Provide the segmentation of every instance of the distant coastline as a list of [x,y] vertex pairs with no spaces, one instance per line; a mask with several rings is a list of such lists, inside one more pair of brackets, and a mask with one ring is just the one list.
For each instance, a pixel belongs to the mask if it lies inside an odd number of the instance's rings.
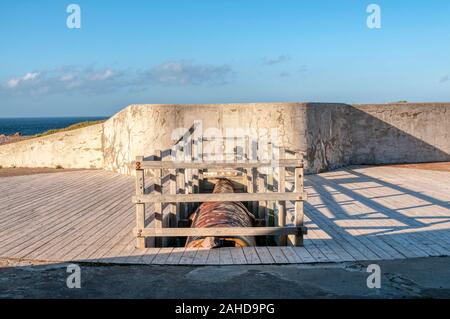
[[77,123],[104,120],[109,117],[54,117],[52,118],[46,117],[44,118],[0,118],[0,135],[10,136],[15,134],[23,136],[31,136],[43,133],[50,130],[61,129]]
[[78,126],[82,127],[84,122],[88,126],[107,119],[109,117],[58,117],[50,118],[46,118],[0,118],[0,145],[3,144],[12,143],[39,136],[43,134],[45,135],[56,132],[60,130],[71,129],[77,128]]

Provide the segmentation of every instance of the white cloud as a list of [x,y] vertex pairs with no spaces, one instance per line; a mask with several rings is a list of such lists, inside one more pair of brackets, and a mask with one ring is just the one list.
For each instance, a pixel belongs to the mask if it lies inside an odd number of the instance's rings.
[[[101,92],[108,92],[116,89],[119,82],[120,77],[118,72],[114,72],[109,69],[96,69],[92,67],[65,66],[60,68],[49,70],[44,70],[37,72],[30,72],[21,77],[9,79],[5,85],[0,86],[0,92],[18,95],[37,95],[48,94],[67,93],[76,90],[88,93]],[[115,77],[114,81],[106,81]]]
[[449,81],[450,80],[450,76],[448,75],[446,75],[442,77],[441,76],[440,83],[444,83]]
[[227,83],[233,75],[234,73],[231,67],[227,65],[217,65],[195,64],[192,61],[182,60],[180,61],[171,61],[157,65],[142,73],[140,81],[152,85],[182,86],[191,85],[222,85]]
[[105,69],[107,70],[101,70],[103,71],[93,73],[91,77],[91,80],[95,81],[99,81],[106,80],[113,77],[115,75],[115,71],[110,69]]
[[21,84],[22,83],[36,79],[39,75],[39,73],[37,72],[30,72],[19,78],[14,78],[7,81],[7,86],[10,88],[14,88]]
[[181,60],[183,61],[171,61],[154,66],[147,69],[135,70],[130,69],[124,70],[112,68],[100,68],[92,66],[65,66],[54,69],[29,72],[22,76],[9,79],[4,84],[0,84],[0,93],[6,94],[19,95],[63,94],[76,93],[100,94],[113,92],[122,89],[147,89],[152,86],[159,85],[181,86],[194,85],[222,85],[227,83],[234,73],[231,67],[227,65],[218,65],[196,64],[191,61]]
[[263,64],[271,66],[272,65],[274,65],[284,63],[290,60],[291,59],[289,56],[285,55],[280,55],[280,56],[273,58],[263,58]]

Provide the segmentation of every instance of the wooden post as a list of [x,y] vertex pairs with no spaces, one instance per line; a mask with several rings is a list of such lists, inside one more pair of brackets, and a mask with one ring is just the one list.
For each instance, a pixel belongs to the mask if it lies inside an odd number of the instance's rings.
[[[258,172],[258,168],[252,168],[252,172],[253,188],[254,193],[258,193],[259,192],[258,187],[258,177],[259,173]],[[256,138],[255,141],[252,137],[251,143],[253,160],[257,162],[258,160],[258,141]],[[258,202],[260,201],[254,202],[254,207],[253,207],[255,214],[255,216],[259,216],[259,206],[260,202]]]
[[[277,202],[278,206],[278,226],[283,227],[285,226],[286,222],[286,201],[279,201]],[[284,167],[279,167],[278,170],[278,192],[283,193],[285,192],[285,188],[286,188],[285,184],[286,172]],[[279,237],[279,245],[284,247],[287,243],[287,235],[283,235]],[[284,147],[280,147],[279,150],[279,159],[284,159],[285,157],[285,151]]]
[[[246,170],[245,169],[247,181],[246,180],[247,188],[247,192],[250,193],[255,193],[255,169],[253,168],[248,168]],[[253,154],[252,149],[253,151],[252,144],[252,139],[250,135],[246,137],[245,145],[246,143],[245,150],[245,157],[246,161],[251,161],[253,160],[252,155]],[[249,211],[252,212],[255,218],[257,217],[257,212],[256,203],[254,202],[249,202]]]
[[[303,201],[296,201],[295,204],[295,226],[304,226],[304,222]],[[298,192],[303,192],[303,167],[295,167],[295,191]],[[295,235],[295,240],[294,242],[295,246],[303,246],[303,232],[298,233],[300,234]],[[296,156],[299,159],[301,159],[300,153],[297,153]]]
[[[162,203],[155,203],[154,206],[154,227],[157,228],[162,228],[163,224],[163,216]],[[154,190],[155,194],[163,195],[162,194],[162,169],[156,169],[155,172],[155,179],[156,181],[154,186]],[[161,247],[162,245],[162,238],[155,238],[155,246],[157,247]],[[161,155],[161,151],[159,150],[155,152],[155,156],[154,160],[162,160]]]
[[[192,169],[192,181],[191,179],[192,185],[191,192],[194,193],[199,193],[199,169]],[[191,161],[193,162],[197,162],[198,160],[197,155],[198,157],[198,142],[195,130],[191,141],[192,145],[191,150],[192,150],[191,157]],[[192,211],[195,211],[199,205],[199,203],[192,203]]]
[[[266,226],[275,226],[275,220],[274,222],[275,214],[275,202],[273,201],[267,201],[266,204]],[[270,193],[274,192],[274,175],[273,177],[274,170],[273,166],[270,166],[266,168],[266,178],[267,186],[266,190]],[[268,158],[271,162],[273,159],[273,144],[269,141],[267,150],[268,154]],[[274,237],[272,236],[268,236],[268,244],[271,244]]]
[[[177,182],[177,194],[185,194],[185,175],[184,171],[186,170],[179,168],[181,169],[177,169],[177,178],[176,176]],[[187,218],[187,214],[185,211],[185,204],[183,203],[177,203],[177,217],[178,223],[176,227],[181,227],[180,222],[180,220],[183,220]]]
[[[243,138],[242,153],[241,161],[248,161],[248,136],[244,136]],[[250,171],[246,168],[241,172],[243,172],[243,176],[244,192],[249,192],[249,180],[248,175],[249,177],[248,171]],[[251,210],[251,203],[248,203],[248,206],[250,212]]]
[[[188,194],[192,194],[194,189],[193,185],[194,174],[193,176],[194,169],[185,169],[185,179],[187,184],[186,186],[186,190]],[[192,162],[193,154],[193,138],[192,134],[191,134],[186,144],[186,148],[184,156],[185,156],[185,161]],[[194,203],[186,203],[188,214],[193,212]]]
[[[195,142],[193,153],[193,161],[196,162],[202,162],[203,160],[203,126],[202,121],[194,121],[194,127],[193,138]],[[202,182],[203,178],[203,169],[198,169],[196,172],[196,188],[197,188],[196,192],[199,193],[200,191],[200,183]]]
[[[137,231],[136,242],[136,248],[141,249],[145,249],[145,237],[141,235],[143,230],[145,227],[145,203],[139,204],[139,202],[136,206],[136,227]],[[141,164],[144,159],[144,156],[136,156],[136,195],[144,195],[145,191],[144,171],[141,167]]]
[[[169,227],[177,227],[178,224],[177,211],[176,203],[170,203],[169,206]],[[170,169],[169,171],[168,169],[169,185],[169,193],[172,194],[176,194],[177,186],[176,175],[177,177],[177,171],[174,169]],[[169,152],[168,157],[170,161],[174,161],[173,155],[169,149]]]

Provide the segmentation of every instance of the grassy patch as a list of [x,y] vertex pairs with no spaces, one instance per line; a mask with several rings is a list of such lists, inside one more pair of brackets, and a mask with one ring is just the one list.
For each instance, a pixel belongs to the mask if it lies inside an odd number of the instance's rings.
[[54,129],[32,136],[34,138],[41,137],[61,132],[69,131],[94,125],[102,123],[106,121],[107,120],[99,120],[97,121],[89,121],[77,123],[64,128],[58,129]]

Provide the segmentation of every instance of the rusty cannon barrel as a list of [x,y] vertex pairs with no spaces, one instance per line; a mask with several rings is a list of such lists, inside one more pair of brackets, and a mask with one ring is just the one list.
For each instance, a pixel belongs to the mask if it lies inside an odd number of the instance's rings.
[[[207,203],[202,203],[191,217],[192,221],[191,227],[199,228],[218,227],[253,227],[255,221],[254,217],[241,202],[209,202]],[[248,236],[237,236],[235,237],[188,237],[186,243],[185,247],[194,248],[194,247],[205,248],[230,247],[238,247],[255,246],[255,241],[254,237]],[[227,179],[219,179],[214,188],[213,193],[233,193],[234,191],[232,182]]]

